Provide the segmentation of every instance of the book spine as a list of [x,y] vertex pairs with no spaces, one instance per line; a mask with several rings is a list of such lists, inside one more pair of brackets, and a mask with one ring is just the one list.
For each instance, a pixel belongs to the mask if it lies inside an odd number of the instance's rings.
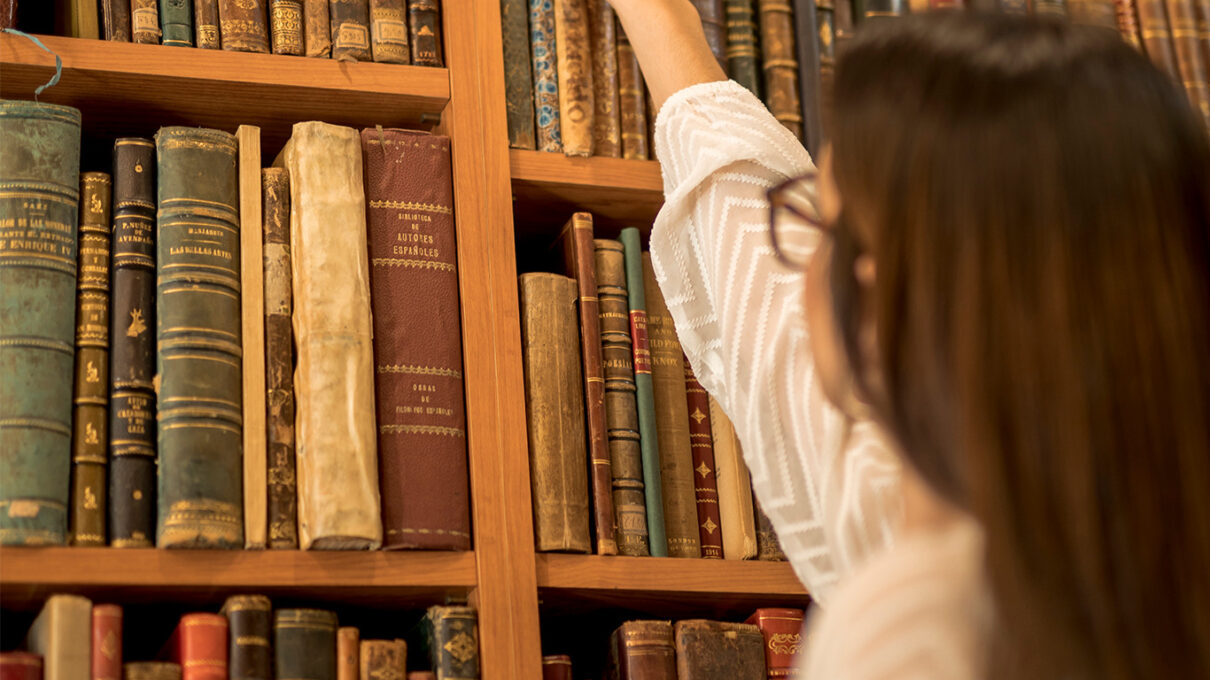
[[536,149],[535,124],[535,108],[531,99],[534,93],[528,24],[528,6],[525,0],[500,0],[505,74],[506,103],[510,148]]
[[267,460],[265,339],[264,334],[264,288],[261,133],[259,126],[241,125],[237,128],[238,160],[239,250],[241,329],[241,409],[244,548],[249,549],[265,549],[267,542]]
[[330,25],[332,49],[332,58],[343,61],[371,61],[371,53],[368,0],[330,0]]
[[[880,20],[902,16],[908,12],[907,0],[863,0],[862,21]],[[1052,7],[1042,10],[1043,13],[1050,12],[1056,15],[1066,16],[1066,9],[1065,0],[1028,0],[1036,5],[1050,2]],[[1061,9],[1056,6],[1062,5]]]
[[305,54],[304,31],[305,24],[302,0],[268,0],[269,17],[272,54],[301,55]]
[[531,273],[520,276],[520,304],[532,494],[536,547],[540,551],[590,552],[587,464],[585,445],[584,409],[576,316],[577,289],[575,281],[557,274]]
[[[0,0],[0,29],[7,28],[15,28],[17,21],[17,0]],[[5,672],[10,672],[10,669],[19,667],[22,662],[18,657],[10,657],[8,653],[0,653],[0,668],[5,669]],[[19,653],[11,653],[15,655]],[[10,660],[14,658],[18,660]]]
[[370,0],[369,13],[372,57],[375,62],[402,64],[410,64],[410,54],[409,37],[405,9],[405,0]]
[[272,680],[273,675],[271,647],[272,627],[272,607],[269,598],[259,595],[242,595],[228,598],[222,609],[227,618],[229,634],[229,680]]
[[542,657],[542,680],[572,680],[573,676],[572,671],[572,661],[570,655],[547,655]]
[[171,662],[132,662],[123,664],[123,680],[181,680],[182,670],[179,664]]
[[617,23],[616,28],[619,92],[619,111],[622,153],[622,158],[629,159],[648,160],[650,153],[647,125],[647,111],[642,74],[637,58],[621,24]]
[[1033,15],[1044,16],[1049,15],[1064,18],[1068,17],[1068,12],[1066,0],[1030,0],[1032,4]]
[[90,677],[91,672],[92,602],[80,596],[59,594],[49,597],[28,632],[25,648],[43,657],[43,680],[83,680]]
[[1203,63],[1206,69],[1210,70],[1210,0],[1194,0],[1194,5],[1196,20],[1197,38],[1201,46]]
[[437,680],[464,680],[479,678],[479,654],[477,618],[474,608],[463,606],[435,606],[429,608],[424,621],[430,653],[430,661]]
[[102,19],[104,31],[105,40],[131,42],[131,0],[101,0]]
[[156,134],[158,176],[156,286],[159,449],[157,546],[165,547],[243,548],[240,268],[235,137],[223,131],[166,126]]
[[1115,5],[1114,0],[1067,0],[1068,10],[1072,22],[1087,25],[1098,26],[1114,30],[1118,28]]
[[730,77],[758,97],[762,96],[760,62],[760,54],[757,37],[758,29],[756,22],[755,0],[726,0],[726,70]]
[[438,0],[408,0],[408,13],[413,64],[419,66],[441,67],[443,64],[440,13]]
[[708,395],[697,379],[689,362],[686,357],[683,362],[692,456],[694,489],[702,557],[721,559],[723,555],[723,548],[713,445]]
[[[359,680],[361,676],[361,653],[360,630],[354,627],[340,627],[337,631],[336,645],[337,665],[336,680]],[[382,676],[388,678],[392,676]]]
[[395,679],[402,680],[406,673],[406,660],[407,646],[403,640],[362,640],[360,644],[358,669],[359,668],[358,680],[378,680]]
[[700,620],[683,620],[675,623],[675,644],[678,680],[766,680],[764,639],[757,627],[753,625],[727,622]]
[[678,680],[675,649],[672,625],[667,621],[627,621],[612,634],[610,648],[610,677],[614,680]]
[[78,38],[95,40],[101,38],[97,4],[96,0],[59,0],[53,14],[55,26],[54,30],[55,34]]
[[750,479],[732,423],[714,399],[710,398],[710,412],[714,445],[720,514],[723,531],[723,550],[725,559],[751,559],[757,555],[757,542]]
[[[400,130],[365,129],[360,133],[366,192],[373,332],[378,440],[385,548],[467,550],[471,548],[469,482],[467,447],[452,171],[449,137]],[[409,304],[418,291],[424,291],[424,304]]]
[[[41,656],[27,652],[17,651],[0,652],[0,680],[42,680],[43,674],[43,660]],[[0,15],[0,20],[4,19]]]
[[1176,81],[1181,81],[1173,48],[1173,39],[1169,26],[1164,0],[1137,0],[1137,8],[1141,37],[1147,54],[1154,64]]
[[643,94],[645,101],[645,109],[647,112],[646,121],[647,127],[646,131],[649,141],[651,155],[655,160],[656,130],[656,122],[658,118],[658,108],[654,105],[654,101],[651,95],[650,89],[644,86],[643,90]]
[[753,492],[754,506],[754,520],[757,542],[757,559],[765,561],[785,561],[786,557],[770,520],[756,500]]
[[234,51],[268,53],[270,48],[270,44],[266,6],[267,0],[219,0],[219,13],[221,32],[221,45],[223,49]]
[[619,238],[623,245],[632,347],[632,358],[636,389],[636,408],[638,416],[650,555],[658,557],[668,557],[668,542],[665,529],[664,506],[661,481],[660,444],[656,421],[655,402],[650,348],[648,342],[647,308],[639,232],[637,228],[629,227],[622,230]]
[[194,17],[195,43],[197,47],[205,49],[222,49],[218,0],[194,0]]
[[193,46],[193,24],[192,20],[193,0],[159,0],[159,12],[162,34],[162,44],[167,45],[189,47]]
[[1210,82],[1207,78],[1207,70],[1202,55],[1203,47],[1198,37],[1197,17],[1193,0],[1166,0],[1166,7],[1169,20],[1174,54],[1176,58],[1180,78],[1192,106],[1201,116],[1205,126],[1210,130]]
[[621,158],[619,103],[619,84],[616,33],[616,19],[613,11],[607,0],[588,0],[590,26],[594,95],[594,151],[597,156]]
[[1136,0],[1114,0],[1114,4],[1117,28],[1127,42],[1140,51],[1144,50],[1142,40],[1140,36],[1140,32]]
[[559,152],[563,151],[559,103],[559,90],[554,8],[551,0],[528,0],[531,52],[533,63],[533,88],[538,151]]
[[760,631],[764,640],[764,652],[768,680],[794,677],[795,658],[802,644],[801,633],[804,617],[804,611],[800,609],[780,608],[763,608],[755,611],[746,622],[756,626]]
[[691,0],[699,15],[708,45],[712,53],[725,73],[728,73],[726,14],[724,10],[724,0]]
[[322,57],[326,58],[331,56],[331,42],[329,8],[328,0],[303,0],[304,55],[310,57]]
[[162,31],[159,15],[158,0],[130,0],[131,35],[133,43],[148,44],[160,44]]
[[122,624],[123,612],[120,606],[111,604],[93,605],[91,615],[91,671],[89,676],[91,680],[122,680],[122,655],[123,629]]
[[[812,103],[804,102],[804,119],[810,121],[813,115],[818,122],[819,130],[816,136],[819,150],[827,142],[827,131],[831,130],[833,106],[833,87],[836,61],[835,44],[835,11],[834,0],[815,0],[815,36],[814,45],[805,45],[799,49],[799,54],[805,56],[804,51],[809,48],[816,50],[813,58],[817,65],[810,77],[817,77],[817,82],[811,85],[817,93],[817,100]],[[806,130],[808,137],[812,134],[810,130]],[[842,4],[847,0],[839,0]]]
[[182,672],[181,680],[226,680],[228,673],[228,622],[224,616],[211,613],[191,613],[183,615],[170,643],[172,659],[181,666]]
[[587,0],[554,0],[554,5],[557,63],[559,113],[564,155],[589,158],[593,153],[593,136],[595,112],[589,21],[586,5]]
[[25,101],[0,100],[0,143],[6,160],[0,166],[0,242],[8,245],[0,251],[0,394],[0,451],[4,451],[0,487],[0,545],[63,544],[67,538],[71,467],[72,376],[77,264],[77,214],[80,186],[79,172],[81,117],[78,109]]
[[794,12],[789,0],[758,0],[761,43],[765,81],[766,103],[777,120],[798,138],[802,139],[803,114],[801,109],[794,29]]
[[294,431],[295,405],[293,374],[292,284],[291,279],[289,176],[283,168],[267,168],[262,171],[262,192],[264,235],[264,310],[266,387],[267,474],[267,512],[268,546],[273,549],[294,549],[298,547],[295,445]]
[[282,680],[337,680],[337,616],[331,611],[312,609],[282,609],[274,612],[274,634],[273,649],[275,657],[275,676]]
[[105,546],[106,500],[107,433],[110,262],[111,210],[112,184],[110,175],[98,172],[81,173],[80,191],[79,230],[72,445],[72,479],[70,531],[72,545]]

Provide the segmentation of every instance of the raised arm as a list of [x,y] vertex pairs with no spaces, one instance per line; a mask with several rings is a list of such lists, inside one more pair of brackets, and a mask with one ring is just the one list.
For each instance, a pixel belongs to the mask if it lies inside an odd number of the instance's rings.
[[687,87],[701,83],[723,81],[727,79],[707,44],[697,11],[688,0],[610,0],[637,56],[647,85],[657,110],[673,94]]

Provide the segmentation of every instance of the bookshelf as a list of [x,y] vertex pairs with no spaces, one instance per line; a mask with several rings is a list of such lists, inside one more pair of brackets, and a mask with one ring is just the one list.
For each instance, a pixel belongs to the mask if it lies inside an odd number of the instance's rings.
[[[43,93],[39,100],[76,106],[84,112],[85,164],[120,135],[151,135],[161,125],[186,124],[233,130],[240,124],[260,125],[266,165],[273,159],[296,121],[317,120],[362,127],[376,124],[431,129],[452,137],[474,553],[117,550],[110,548],[6,548],[0,551],[0,597],[7,607],[30,611],[50,592],[100,594],[119,602],[173,601],[216,605],[234,592],[256,592],[311,601],[411,608],[451,600],[466,600],[479,609],[481,676],[486,680],[541,677],[542,615],[575,617],[609,608],[663,617],[745,615],[758,605],[804,606],[809,598],[787,564],[534,553],[517,285],[519,243],[550,242],[574,209],[594,212],[601,236],[614,236],[622,225],[649,226],[663,199],[658,162],[576,158],[508,149],[499,3],[487,0],[442,0],[446,68],[427,68],[42,37],[44,43],[63,58],[63,82]],[[0,34],[0,97],[26,98],[53,73],[54,58],[23,38]]]

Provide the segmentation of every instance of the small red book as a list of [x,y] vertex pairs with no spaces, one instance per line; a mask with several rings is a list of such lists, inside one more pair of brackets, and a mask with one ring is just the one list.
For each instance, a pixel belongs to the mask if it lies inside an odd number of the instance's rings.
[[123,675],[122,668],[122,622],[123,612],[121,606],[110,604],[93,605],[91,624],[91,680],[122,680]]
[[211,613],[190,613],[182,617],[167,646],[168,658],[182,666],[181,680],[228,680],[228,622],[225,616]]
[[42,680],[43,672],[43,661],[41,656],[33,653],[17,651],[0,653],[0,680]]
[[803,647],[801,633],[804,617],[804,611],[800,609],[784,608],[763,608],[755,611],[746,622],[759,628],[764,638],[767,674],[768,680],[793,677],[795,657]]

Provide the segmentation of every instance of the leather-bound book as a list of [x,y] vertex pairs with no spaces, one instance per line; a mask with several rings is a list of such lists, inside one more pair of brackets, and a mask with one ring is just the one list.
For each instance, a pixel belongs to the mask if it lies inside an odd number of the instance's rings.
[[437,680],[474,680],[479,678],[479,648],[476,610],[467,606],[433,606],[428,609],[423,624],[432,669]]
[[259,126],[242,125],[237,128],[238,152],[239,219],[242,390],[241,394],[243,455],[242,459],[243,495],[244,547],[250,549],[264,549],[267,542],[267,465],[265,327],[261,140]]
[[769,680],[794,677],[794,660],[802,645],[801,633],[804,617],[804,611],[800,609],[786,608],[764,608],[756,610],[745,622],[759,629],[764,641],[764,650],[767,678]]
[[656,414],[665,527],[669,557],[701,557],[694,477],[682,349],[669,311],[654,275],[650,255],[645,252],[642,257]]
[[184,614],[160,657],[181,665],[183,680],[225,680],[228,676],[228,621],[223,615],[206,612]]
[[0,680],[42,680],[43,674],[43,661],[40,655],[22,651],[0,652]]
[[270,49],[267,8],[267,0],[219,0],[219,13],[221,33],[221,47],[226,50],[247,52],[268,53]]
[[269,22],[272,54],[301,55],[305,54],[305,47],[304,28],[305,24],[303,4],[302,0],[267,0],[269,12]]
[[409,64],[411,60],[408,29],[406,18],[405,0],[369,0],[369,13],[372,59],[376,62],[402,64]]
[[627,621],[612,633],[609,648],[608,679],[613,680],[677,680],[676,658],[672,624],[667,621],[639,621]]
[[578,295],[576,281],[564,276],[545,273],[528,273],[520,276],[520,306],[533,512],[536,549],[542,551],[590,552],[587,454],[585,449],[584,404],[576,304]]
[[643,79],[640,67],[632,47],[620,23],[616,24],[619,94],[619,112],[621,136],[622,157],[628,159],[646,160],[650,156],[647,123],[648,113],[645,100]]
[[638,418],[650,555],[665,558],[669,553],[665,523],[661,473],[660,445],[652,373],[651,351],[648,341],[648,319],[640,238],[638,228],[628,227],[621,231],[619,239],[623,245],[629,310],[633,368],[636,387],[636,407]]
[[634,556],[649,555],[647,524],[639,428],[635,397],[635,384],[631,344],[623,246],[618,240],[594,240],[597,293],[599,302],[606,424],[611,466],[613,499],[617,528],[616,538],[620,554]]
[[442,67],[443,63],[440,13],[438,0],[408,0],[408,20],[412,53],[412,64],[420,66]]
[[719,506],[723,529],[723,550],[725,559],[751,559],[757,556],[757,543],[753,501],[749,474],[742,457],[742,451],[732,423],[715,400],[710,398],[710,410],[719,496]]
[[534,93],[528,24],[528,5],[526,0],[500,0],[505,77],[507,122],[510,148],[536,149]]
[[359,628],[347,627],[338,627],[336,642],[337,668],[336,680],[360,680],[361,675],[360,668],[361,646]]
[[[17,23],[17,0],[0,0],[0,29],[5,28],[15,28]],[[0,668],[8,669],[17,667],[23,663],[18,656],[10,656],[9,653],[0,653]],[[11,653],[14,655],[18,655],[21,653]]]
[[529,32],[533,71],[533,90],[535,113],[537,150],[548,152],[559,152],[563,150],[559,104],[559,90],[554,8],[552,0],[529,0]]
[[110,263],[111,211],[112,183],[109,174],[98,172],[81,173],[80,188],[79,230],[72,444],[72,496],[69,527],[72,545],[93,546],[105,545],[106,501],[107,432]]
[[371,61],[371,52],[369,18],[369,0],[330,0],[330,24],[332,48],[332,58],[343,61]]
[[147,44],[160,44],[162,32],[159,16],[158,0],[130,0],[131,37],[134,43]]
[[92,603],[88,599],[75,595],[57,594],[49,597],[29,630],[23,647],[43,658],[43,668],[42,679],[47,680],[91,680]]
[[[834,79],[836,59],[835,22],[835,1],[843,2],[847,0],[815,0],[815,36],[814,45],[803,45],[798,50],[799,54],[805,58],[817,62],[817,67],[811,74],[803,76],[803,80],[817,76],[817,82],[809,86],[800,85],[800,92],[804,92],[813,87],[815,92],[815,101],[811,102],[803,101],[804,120],[809,127],[812,120],[818,120],[819,131],[804,130],[809,140],[814,135],[816,145],[808,148],[820,150],[825,143],[832,124]],[[816,54],[811,57],[804,52],[811,47],[815,48]]]
[[[293,323],[297,356],[295,372],[295,432],[300,546],[304,549],[377,549],[382,541],[374,409],[374,376],[365,200],[360,134],[354,129],[317,122],[295,123],[292,136],[274,165],[288,169],[290,177],[291,260],[293,272]],[[337,412],[348,417],[333,418]]]
[[407,645],[405,641],[398,639],[394,640],[361,640],[359,658],[359,680],[403,680],[406,670]]
[[1141,37],[1147,54],[1155,65],[1165,72],[1175,81],[1179,82],[1180,78],[1173,46],[1173,41],[1164,0],[1137,0],[1137,10]]
[[786,557],[770,520],[756,500],[753,492],[754,504],[754,521],[757,539],[757,559],[765,561],[785,561]]
[[294,429],[295,411],[292,311],[292,273],[290,243],[290,194],[289,175],[284,168],[266,168],[261,171],[263,216],[264,318],[267,458],[266,487],[268,547],[272,549],[293,549],[298,547],[296,466]]
[[558,87],[559,116],[564,155],[589,158],[593,153],[593,139],[595,111],[589,18],[586,0],[554,0]]
[[1126,41],[1140,51],[1144,50],[1140,32],[1136,0],[1114,0],[1115,16],[1118,30]]
[[612,493],[612,475],[604,399],[604,377],[602,359],[600,312],[593,241],[592,214],[579,212],[573,215],[559,235],[556,246],[562,250],[565,274],[575,280],[578,291],[577,305],[587,431],[588,435],[589,487],[592,498],[592,519],[597,554],[617,555],[616,524]]
[[82,114],[75,108],[26,101],[0,100],[0,145],[5,160],[0,165],[0,241],[0,323],[0,423],[0,449],[3,453],[3,467],[0,473],[0,545],[63,544],[67,539],[71,468],[72,399],[77,258],[77,214],[80,186],[79,166]]
[[572,661],[570,656],[566,655],[545,655],[542,660],[542,680],[572,680]]
[[760,30],[766,101],[769,109],[777,119],[798,138],[802,139],[803,117],[800,102],[797,55],[795,46],[794,23],[794,12],[789,0],[758,0]]
[[241,327],[236,137],[226,132],[199,128],[165,127],[156,133],[158,181],[157,244],[157,371],[158,443],[157,546],[164,547],[243,548]]
[[303,0],[304,55],[310,57],[331,57],[331,43],[329,9],[328,0]]
[[697,379],[687,358],[683,360],[692,457],[694,488],[702,558],[723,558],[723,549],[715,464],[708,395]]
[[218,0],[194,0],[194,23],[196,46],[205,49],[218,49],[222,48],[221,39],[221,33]]
[[726,16],[724,9],[724,0],[692,0],[701,20],[707,43],[724,73],[728,73]]
[[1210,130],[1210,82],[1207,78],[1207,65],[1203,59],[1203,46],[1198,37],[1197,15],[1195,9],[1195,0],[1165,0],[1172,38],[1173,49],[1180,78],[1192,106],[1201,116],[1206,127]]
[[594,95],[594,155],[617,158],[621,156],[621,151],[616,30],[617,22],[613,11],[607,0],[587,0],[590,24]]
[[726,0],[725,5],[726,50],[725,54],[727,63],[726,70],[730,77],[750,91],[759,98],[762,94],[761,66],[755,5],[755,0]]
[[192,47],[194,38],[193,25],[193,0],[159,0],[159,12],[162,34],[162,44],[173,46]]
[[273,648],[275,659],[275,676],[281,680],[337,680],[337,615],[331,611],[314,609],[281,609],[274,612],[274,633]]
[[229,634],[229,680],[273,680],[273,659],[271,651],[272,625],[272,606],[270,600],[262,595],[240,595],[227,598],[221,611],[227,618]]
[[471,549],[469,484],[462,354],[450,146],[449,137],[396,129],[364,129],[361,134],[368,227],[379,461],[385,549]]
[[123,612],[120,606],[112,604],[93,605],[91,615],[91,664],[90,680],[122,680]]
[[103,35],[106,40],[127,42],[131,42],[131,0],[101,0]]
[[123,680],[182,680],[182,670],[180,664],[169,662],[132,662],[123,664]]
[[1210,71],[1210,0],[1194,0],[1194,7],[1196,16],[1197,36],[1202,48],[1203,65]]
[[675,623],[675,637],[678,680],[766,680],[764,646],[764,639],[758,628],[754,625],[704,620],[683,620]]
[[156,521],[156,452],[155,345],[156,163],[154,142],[141,138],[122,138],[115,141],[113,177],[113,213],[110,334],[110,370],[108,531],[110,544],[115,547],[152,547]]
[[1114,30],[1118,29],[1117,22],[1115,4],[1114,0],[1066,0],[1071,21],[1079,24],[1098,26]]

